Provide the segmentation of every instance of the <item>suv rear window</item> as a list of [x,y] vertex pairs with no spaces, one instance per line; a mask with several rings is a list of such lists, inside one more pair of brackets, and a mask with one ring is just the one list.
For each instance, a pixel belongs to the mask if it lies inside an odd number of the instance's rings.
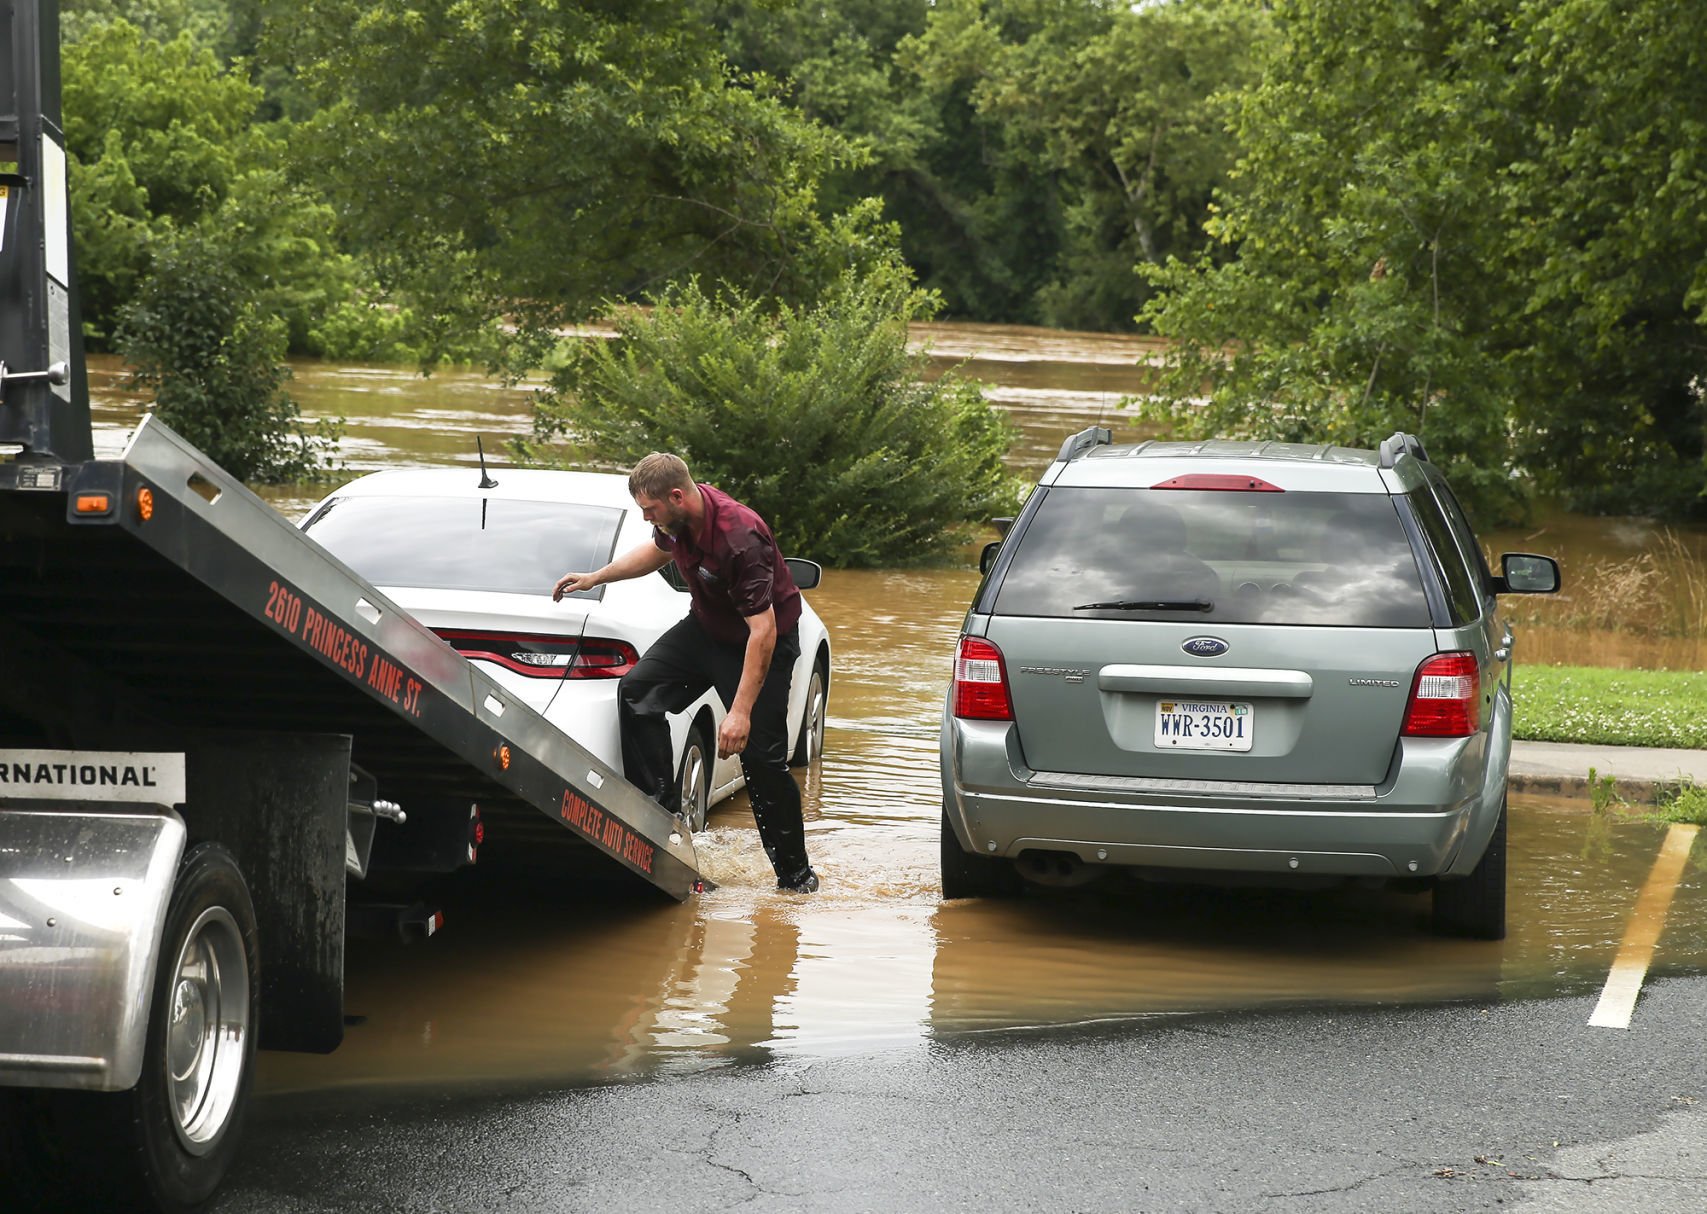
[[[1383,494],[1241,492],[1058,487],[1047,491],[997,587],[992,610],[998,615],[1374,627],[1429,627],[1428,603],[1406,533],[1391,500]],[[1207,602],[1210,608],[1093,607],[1089,604]]]
[[564,571],[598,569],[610,560],[622,511],[589,505],[492,499],[358,496],[334,499],[314,515],[302,529],[349,566],[375,585],[547,595]]

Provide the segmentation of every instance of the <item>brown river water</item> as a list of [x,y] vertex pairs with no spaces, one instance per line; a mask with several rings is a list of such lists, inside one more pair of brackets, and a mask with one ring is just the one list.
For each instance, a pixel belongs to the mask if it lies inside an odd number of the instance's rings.
[[[447,927],[425,944],[352,940],[347,979],[351,1028],[332,1056],[262,1055],[261,1090],[553,1085],[769,1060],[916,1047],[945,1036],[1051,1028],[1261,1006],[1479,1001],[1592,990],[1603,982],[1664,832],[1650,823],[1587,814],[1582,803],[1516,799],[1511,807],[1511,935],[1499,944],[1440,940],[1426,932],[1427,898],[1365,891],[1314,893],[1116,885],[1013,902],[941,902],[937,886],[938,779],[936,734],[956,630],[979,577],[967,568],[830,573],[810,597],[830,629],[835,650],[825,755],[802,774],[811,850],[824,887],[812,897],[776,893],[742,796],[716,809],[695,850],[717,888],[682,905],[467,871],[443,890]],[[1015,472],[1035,477],[1066,435],[1091,424],[1111,425],[1119,440],[1140,436],[1118,402],[1141,386],[1140,364],[1154,349],[1140,338],[939,324],[922,331],[940,361],[982,380],[1016,424]],[[528,429],[527,395],[463,370],[423,379],[406,368],[298,364],[292,390],[309,415],[348,418],[343,457],[350,471],[474,462],[476,434],[499,464],[502,438]],[[1551,552],[1571,571],[1634,568],[1660,549],[1683,562],[1707,560],[1701,532],[1665,533],[1642,521],[1555,517],[1520,531],[1488,535],[1491,549]],[[1701,669],[1701,635],[1591,631],[1542,620],[1520,630],[1520,654],[1529,660]],[[1707,848],[1698,848],[1676,897],[1655,960],[1656,974],[1707,970]],[[92,360],[98,453],[117,451],[139,414],[112,361]],[[265,493],[286,516],[298,517],[321,491],[291,486]]]

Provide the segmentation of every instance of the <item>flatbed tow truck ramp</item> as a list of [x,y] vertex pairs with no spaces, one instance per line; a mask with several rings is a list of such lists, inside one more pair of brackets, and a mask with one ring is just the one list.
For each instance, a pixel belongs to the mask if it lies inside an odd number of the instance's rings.
[[[0,464],[0,641],[11,673],[0,680],[0,710],[53,736],[81,736],[135,751],[138,737],[180,730],[347,734],[352,757],[405,812],[443,802],[458,806],[457,830],[468,833],[470,804],[480,805],[482,834],[493,844],[580,841],[679,900],[689,896],[699,878],[691,844],[674,816],[525,705],[153,417],[147,417],[121,458],[73,465]],[[28,796],[29,776],[11,782],[0,772],[0,795]]]
[[358,915],[411,935],[429,935],[441,922],[430,907],[376,904],[364,890],[464,866],[495,847],[581,875],[588,865],[682,901],[702,888],[690,836],[672,815],[505,690],[154,417],[146,418],[118,459],[93,458],[59,106],[57,0],[0,0],[0,769],[0,1206],[190,1211],[214,1195],[235,1153],[257,1047],[328,1052],[342,1041],[345,937]]

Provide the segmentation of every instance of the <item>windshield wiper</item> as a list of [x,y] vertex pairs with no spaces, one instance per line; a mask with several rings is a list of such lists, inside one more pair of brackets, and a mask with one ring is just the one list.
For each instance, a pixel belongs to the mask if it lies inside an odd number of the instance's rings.
[[1073,610],[1111,610],[1128,611],[1151,610],[1169,611],[1174,610],[1189,610],[1207,612],[1213,610],[1214,602],[1201,598],[1185,600],[1132,600],[1096,602],[1076,606]]

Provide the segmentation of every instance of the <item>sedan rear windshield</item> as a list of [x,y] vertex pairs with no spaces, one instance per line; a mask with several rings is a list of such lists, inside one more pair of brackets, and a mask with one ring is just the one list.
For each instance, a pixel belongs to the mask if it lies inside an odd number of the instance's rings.
[[622,511],[588,505],[495,499],[358,496],[331,500],[303,526],[314,539],[373,584],[385,586],[547,595],[563,572],[597,570],[611,559]]
[[999,615],[1374,627],[1428,627],[1428,604],[1407,536],[1392,501],[1384,494],[1080,488],[1052,488],[1032,518],[995,593],[993,611]]

